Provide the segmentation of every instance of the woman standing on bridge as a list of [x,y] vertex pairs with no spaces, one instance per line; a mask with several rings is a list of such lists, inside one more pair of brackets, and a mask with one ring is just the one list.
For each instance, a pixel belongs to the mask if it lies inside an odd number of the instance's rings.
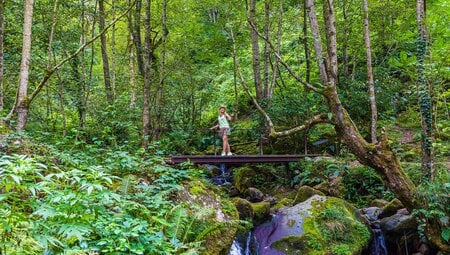
[[214,129],[219,128],[219,135],[221,136],[223,144],[223,150],[221,155],[224,156],[232,156],[231,150],[228,141],[228,137],[230,134],[230,126],[228,122],[229,121],[231,121],[231,117],[226,111],[226,107],[222,104],[219,108],[218,124],[209,129],[213,130]]

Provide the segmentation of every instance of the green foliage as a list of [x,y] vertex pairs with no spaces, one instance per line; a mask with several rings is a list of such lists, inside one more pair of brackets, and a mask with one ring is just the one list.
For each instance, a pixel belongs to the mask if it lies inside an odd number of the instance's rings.
[[[426,228],[432,228],[440,233],[440,237],[446,242],[449,242],[450,222],[449,218],[450,212],[448,205],[450,202],[450,197],[447,195],[450,194],[450,175],[446,166],[436,168],[436,178],[432,181],[423,181],[421,185],[418,188],[416,198],[416,202],[423,206],[422,207],[413,211],[413,215],[418,216],[419,228],[418,226],[419,234],[424,235],[426,234]],[[440,226],[430,225],[430,222],[439,222]]]
[[[187,219],[186,209],[179,206],[175,211],[169,195],[181,188],[179,183],[188,178],[189,173],[196,170],[181,171],[152,162],[160,162],[157,158],[147,161],[138,162],[143,171],[149,171],[148,183],[144,181],[137,182],[134,178],[128,176],[122,180],[117,176],[111,174],[111,169],[100,166],[92,166],[84,167],[80,154],[76,154],[74,159],[78,162],[70,162],[70,158],[67,154],[64,162],[69,166],[47,166],[30,157],[21,155],[9,156],[5,155],[0,158],[0,190],[4,191],[0,196],[2,203],[0,209],[4,216],[0,225],[0,245],[2,253],[9,254],[14,250],[34,254],[41,252],[99,251],[103,254],[121,253],[134,254],[162,254],[167,252],[174,253],[199,249],[199,244],[186,238],[189,231],[180,224]],[[119,189],[120,193],[114,192],[115,183],[122,183]],[[123,161],[109,163],[112,165],[123,166]],[[15,249],[22,242],[20,251]],[[76,164],[78,168],[71,167]]]
[[364,166],[357,166],[349,168],[347,172],[343,176],[343,182],[346,187],[347,191],[347,199],[361,207],[367,206],[371,201],[377,198],[381,198],[389,201],[395,197],[392,191],[384,185],[384,183],[380,176],[372,169],[368,167]]
[[343,173],[348,169],[346,165],[333,160],[330,160],[326,158],[316,158],[314,159],[307,157],[300,163],[301,169],[293,170],[295,175],[290,182],[291,187],[292,186],[297,184],[301,186],[306,185],[311,187],[320,183],[328,181],[329,178],[335,178]]

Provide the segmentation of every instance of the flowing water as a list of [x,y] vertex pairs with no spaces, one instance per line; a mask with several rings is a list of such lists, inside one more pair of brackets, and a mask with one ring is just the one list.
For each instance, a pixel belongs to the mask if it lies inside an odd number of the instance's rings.
[[234,240],[229,253],[228,255],[251,255],[254,253],[251,253],[251,244],[253,236],[251,231],[249,231],[246,235],[242,235],[247,238],[239,238],[239,236]]
[[221,164],[220,165],[220,175],[212,177],[211,180],[217,185],[225,185],[230,184],[230,174],[226,166],[227,165],[223,163]]
[[385,241],[384,235],[381,229],[380,228],[379,224],[373,224],[372,228],[372,232],[373,236],[370,246],[370,254],[368,255],[387,255],[388,253]]

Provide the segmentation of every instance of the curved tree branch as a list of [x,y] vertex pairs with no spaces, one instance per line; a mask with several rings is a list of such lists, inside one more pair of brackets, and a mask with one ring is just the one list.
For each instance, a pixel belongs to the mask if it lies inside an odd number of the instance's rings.
[[303,124],[288,130],[280,131],[279,132],[274,130],[270,134],[271,137],[280,137],[292,135],[294,133],[306,130],[313,126],[317,124],[326,123],[328,123],[333,124],[329,117],[328,118],[328,114],[323,113],[314,116],[311,118],[305,121]]

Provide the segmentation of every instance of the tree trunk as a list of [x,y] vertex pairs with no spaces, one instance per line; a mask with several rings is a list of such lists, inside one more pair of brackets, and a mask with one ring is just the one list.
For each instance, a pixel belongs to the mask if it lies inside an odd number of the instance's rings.
[[[263,94],[263,98],[268,98],[269,90],[269,66],[270,48],[267,42],[267,41],[265,41],[264,48],[264,83]],[[265,0],[265,27],[264,31],[265,37],[268,41],[269,40],[270,36],[270,0]]]
[[23,35],[22,58],[20,68],[19,85],[17,95],[17,111],[18,115],[17,126],[17,130],[21,131],[24,130],[27,122],[27,117],[29,105],[29,101],[27,92],[29,79],[29,73],[31,57],[31,44],[33,9],[33,0],[25,0],[24,5],[24,12]]
[[162,125],[163,119],[163,115],[164,93],[165,69],[166,42],[166,38],[168,34],[166,13],[167,9],[167,0],[163,0],[163,5],[161,17],[162,32],[161,41],[162,47],[160,59],[160,68],[159,73],[160,77],[156,97],[156,105],[157,109],[156,112],[157,118],[156,128],[158,129],[156,133],[156,139],[159,139],[159,137],[163,124]]
[[131,25],[132,26],[133,40],[136,50],[136,56],[138,67],[139,72],[143,77],[145,72],[144,67],[144,60],[142,47],[141,30],[140,23],[141,25],[141,18],[142,0],[137,0],[135,3],[136,9],[134,15],[134,19]]
[[[101,45],[101,51],[103,67],[104,83],[107,102],[109,105],[113,104],[114,100],[113,95],[111,84],[111,77],[109,67],[109,61],[108,57],[106,41],[106,36],[104,32],[100,37]],[[105,17],[104,0],[100,0],[98,1],[99,7],[99,26],[100,30],[104,30],[105,26]]]
[[418,27],[417,50],[417,83],[419,98],[419,104],[421,116],[421,121],[422,133],[421,137],[422,157],[422,170],[424,175],[428,178],[434,179],[433,150],[432,119],[433,121],[432,112],[432,103],[430,93],[430,89],[428,86],[425,71],[425,61],[428,43],[427,36],[427,30],[425,22],[426,13],[425,6],[425,0],[417,0],[416,15]]
[[373,74],[372,68],[371,47],[370,33],[369,24],[369,15],[368,0],[363,0],[364,20],[364,39],[366,51],[367,65],[367,73],[369,93],[369,97],[371,113],[371,127],[370,131],[371,135],[371,142],[375,144],[377,141],[376,133],[377,121],[377,109],[375,96],[375,92]]
[[151,75],[152,59],[151,26],[151,0],[146,0],[145,12],[146,14],[144,23],[145,29],[144,67],[144,86],[143,105],[143,109],[142,122],[143,120],[142,129],[142,144],[141,142],[143,148],[147,147],[149,139],[150,131],[150,91]]
[[343,0],[342,6],[343,20],[343,34],[344,34],[342,50],[343,68],[343,72],[345,77],[349,77],[349,57],[347,52],[348,44],[349,26],[348,22],[347,7],[347,0]]
[[4,0],[0,0],[0,112],[3,111],[4,107],[4,88],[3,84],[4,66],[4,45],[3,41],[4,35],[3,37],[4,23]]
[[[306,7],[306,1],[304,1],[303,4],[303,26],[302,30],[303,34],[303,38],[304,52],[306,61],[305,80],[308,83],[310,83],[311,68],[310,49],[308,43],[308,35],[307,31],[308,25],[307,19],[308,19]],[[309,118],[310,114],[310,103],[308,98],[308,94],[311,92],[306,87],[305,91],[306,113],[306,117]],[[305,130],[303,140],[304,138],[304,145],[303,143],[304,151],[305,156],[308,152],[308,136],[309,130]]]
[[257,100],[263,99],[263,91],[262,87],[263,85],[261,77],[260,62],[260,53],[258,39],[258,35],[256,31],[256,24],[255,20],[256,8],[256,0],[250,0],[249,20],[251,32],[252,57],[252,61],[254,81],[255,87],[256,96]]
[[[111,84],[112,96],[115,101],[116,98],[117,91],[116,84],[116,43],[115,34],[116,28],[114,23],[111,29]],[[111,0],[111,4],[112,18],[115,19],[116,13],[115,4],[115,0]]]
[[[276,53],[279,55],[281,51],[282,34],[283,32],[282,27],[284,10],[283,7],[283,1],[280,1],[279,10],[279,15],[277,27],[277,38]],[[269,85],[268,93],[266,98],[270,100],[273,96],[274,91],[276,83],[279,73],[279,62],[278,58],[275,58],[275,62],[273,66],[272,67],[272,76],[271,81]],[[267,40],[266,43],[267,45]]]
[[[130,107],[135,107],[136,103],[136,78],[135,57],[134,48],[135,47],[131,46],[129,48],[129,70],[130,90]],[[132,44],[132,35],[130,32],[130,38]]]
[[337,73],[336,50],[336,32],[335,27],[333,1],[331,0],[326,1],[324,13],[325,17],[327,40],[327,54],[326,59],[327,65],[321,64],[322,50],[322,45],[313,0],[307,0],[307,7],[314,39],[313,42],[316,52],[319,69],[320,69],[322,82],[325,87],[320,93],[326,98],[329,109],[333,116],[332,118],[335,125],[336,132],[342,140],[355,155],[360,162],[373,168],[378,172],[409,211],[416,207],[413,200],[413,196],[415,188],[410,180],[404,173],[395,155],[388,146],[388,142],[385,133],[380,143],[375,145],[370,144],[363,138],[340,101],[336,88],[335,74]]

